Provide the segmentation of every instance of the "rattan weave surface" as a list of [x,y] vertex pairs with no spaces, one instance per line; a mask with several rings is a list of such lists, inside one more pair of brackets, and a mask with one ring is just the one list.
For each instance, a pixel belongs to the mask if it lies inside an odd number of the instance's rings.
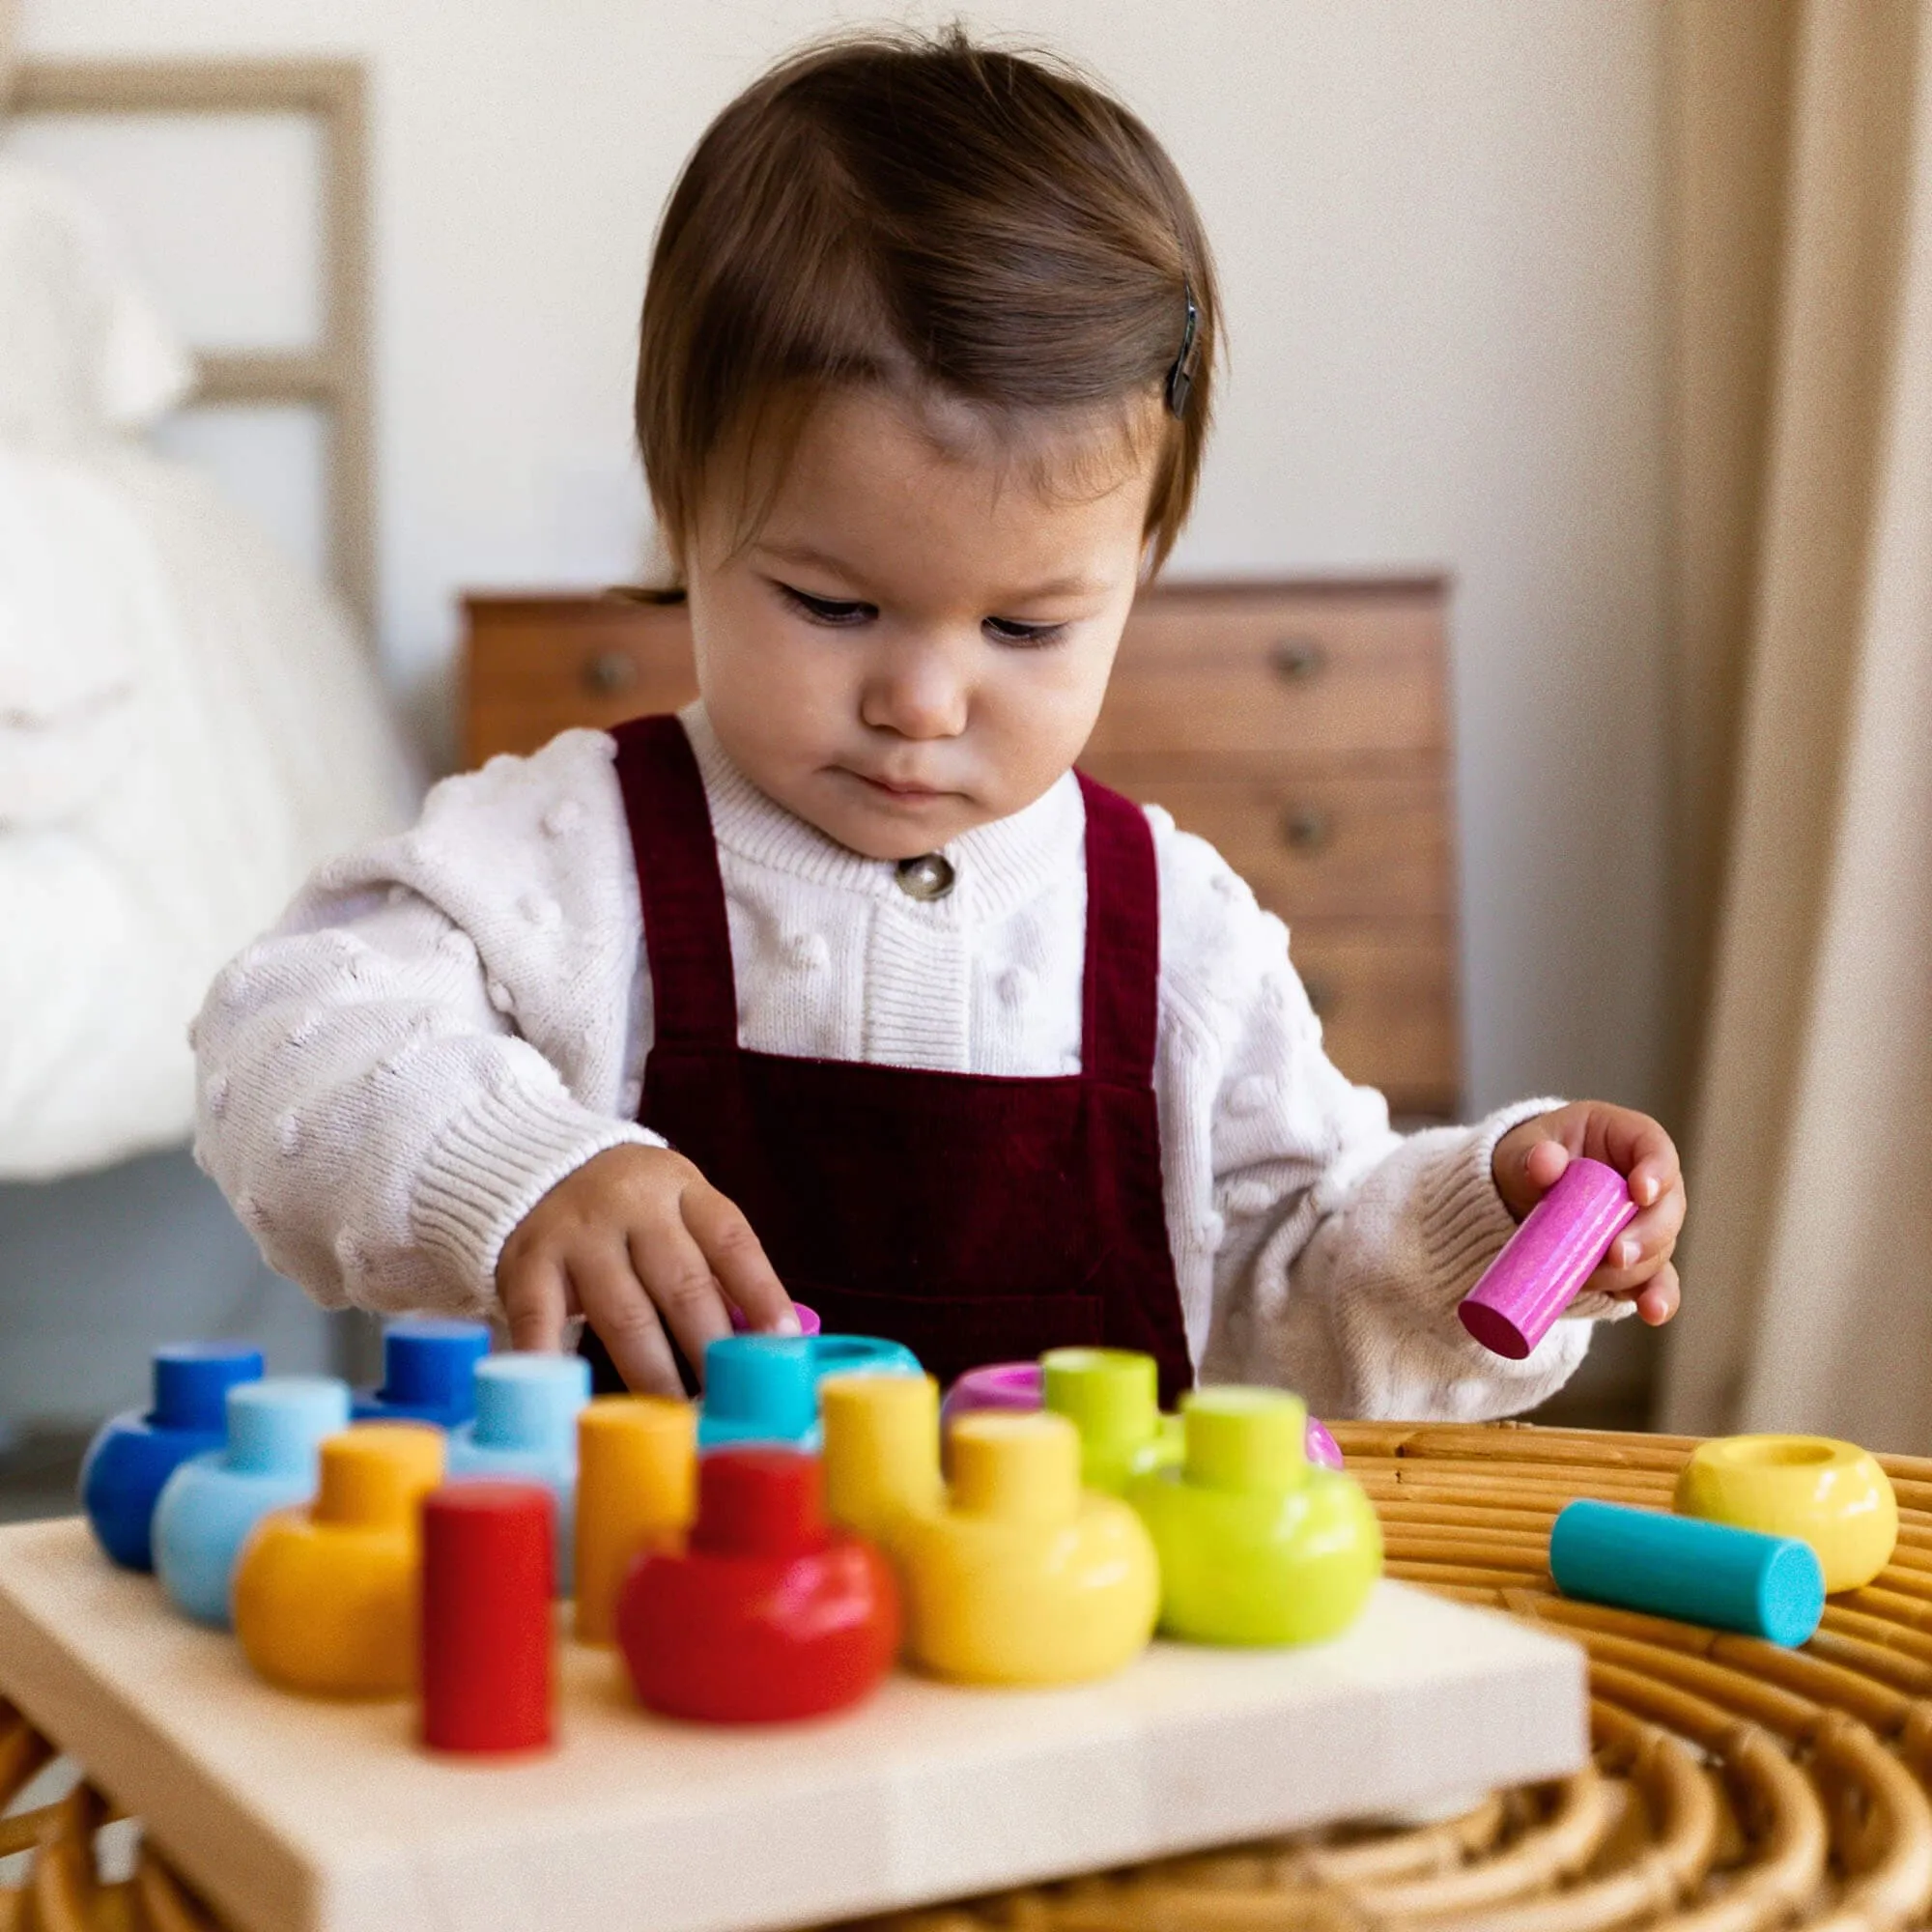
[[[1801,1652],[1559,1598],[1550,1585],[1544,1553],[1554,1512],[1578,1495],[1665,1506],[1690,1438],[1499,1427],[1355,1424],[1336,1427],[1350,1470],[1366,1484],[1382,1518],[1392,1577],[1561,1629],[1585,1646],[1592,1661],[1595,1766],[1555,1787],[1499,1793],[1448,1822],[1296,1835],[872,1921],[884,1932],[1355,1932],[1406,1926],[1445,1932],[1572,1932],[1623,1926],[1733,1932],[1790,1926],[1840,1932],[1932,1926],[1932,1461],[1881,1457],[1898,1491],[1902,1527],[1894,1562],[1872,1587],[1832,1600],[1819,1634]],[[25,1889],[0,1889],[0,1932],[210,1932],[213,1926],[149,1850],[128,1883],[97,1884],[90,1846],[107,1808],[83,1785],[54,1807],[0,1819],[0,1854],[33,1849]],[[0,1704],[0,1811],[45,1756],[49,1747]]]

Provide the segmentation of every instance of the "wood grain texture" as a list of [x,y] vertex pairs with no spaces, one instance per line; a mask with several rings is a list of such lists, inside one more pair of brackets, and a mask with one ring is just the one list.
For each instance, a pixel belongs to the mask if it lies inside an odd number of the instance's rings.
[[466,759],[473,767],[499,753],[528,753],[569,727],[608,728],[634,716],[678,709],[696,696],[688,616],[681,605],[654,606],[614,598],[525,598],[469,597],[465,600],[467,641],[463,665]]
[[1208,592],[1144,597],[1130,621],[1089,752],[1094,757],[1215,760],[1213,774],[1276,769],[1281,758],[1332,767],[1394,753],[1442,753],[1447,741],[1440,609],[1436,600],[1412,594],[1351,599],[1284,591],[1274,598]]
[[1361,923],[1309,921],[1296,923],[1292,931],[1290,952],[1323,1027],[1325,1048],[1339,1068],[1353,1080],[1381,1089],[1394,1111],[1407,1116],[1445,1117],[1455,1113],[1458,1088],[1453,953],[1447,921]]
[[168,1612],[152,1579],[111,1570],[75,1519],[0,1530],[0,1693],[86,1764],[96,1787],[143,1818],[155,1844],[240,1932],[356,1932],[432,1924],[534,1932],[589,1924],[677,1932],[741,1932],[859,1915],[1574,1772],[1586,1756],[1582,1654],[1572,1645],[1387,1584],[1343,1640],[1302,1652],[1233,1652],[1162,1645],[1108,1683],[1031,1693],[967,1690],[899,1676],[861,1710],[807,1726],[729,1731],[677,1725],[638,1712],[610,1654],[563,1645],[561,1747],[546,1757],[494,1768],[429,1758],[413,1747],[411,1707],[292,1699],[256,1682],[232,1641]]
[[1203,778],[1181,764],[1166,772],[1150,760],[1113,761],[1102,755],[1082,758],[1092,776],[1170,810],[1179,828],[1206,838],[1253,888],[1262,903],[1293,924],[1304,919],[1449,919],[1454,912],[1451,839],[1439,760],[1425,756],[1401,757],[1377,770],[1344,773],[1294,769],[1277,776]]

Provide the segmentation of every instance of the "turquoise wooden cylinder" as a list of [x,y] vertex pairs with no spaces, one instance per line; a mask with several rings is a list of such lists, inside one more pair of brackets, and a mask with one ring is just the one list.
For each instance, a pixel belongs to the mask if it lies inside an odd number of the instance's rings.
[[1808,1544],[1706,1520],[1592,1500],[1579,1500],[1564,1508],[1553,1524],[1549,1545],[1550,1575],[1566,1595],[1706,1626],[1737,1631],[1790,1647],[1808,1641],[1821,1620],[1825,1593],[1821,1565]]
[[696,1433],[700,1451],[744,1444],[768,1444],[816,1452],[820,1443],[814,1338],[744,1334],[714,1340],[704,1351],[704,1395]]
[[919,1359],[902,1345],[880,1338],[840,1333],[792,1336],[741,1333],[712,1341],[704,1351],[704,1390],[697,1430],[699,1451],[748,1444],[778,1445],[816,1454],[822,1443],[818,1383],[834,1376],[877,1373],[921,1375]]

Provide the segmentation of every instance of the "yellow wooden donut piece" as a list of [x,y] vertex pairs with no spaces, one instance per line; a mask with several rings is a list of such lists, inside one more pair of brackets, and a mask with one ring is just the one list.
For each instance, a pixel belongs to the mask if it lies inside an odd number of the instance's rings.
[[1153,1634],[1160,1594],[1157,1553],[1139,1517],[1122,1500],[1081,1488],[1081,1442],[1073,1424],[1058,1414],[984,1411],[959,1417],[950,1431],[954,1482],[945,1507],[907,1516],[895,1541],[904,1576],[908,1654],[923,1668],[945,1679],[977,1684],[1053,1685],[1097,1678],[1124,1666]]
[[251,1665],[271,1684],[311,1694],[368,1697],[405,1694],[415,1679],[420,1555],[418,1521],[420,1500],[440,1482],[444,1464],[444,1434],[427,1423],[384,1421],[359,1424],[321,1443],[318,1494],[313,1505],[272,1513],[256,1525],[238,1561],[233,1601],[235,1632]]
[[1777,1435],[1751,1435],[1708,1440],[1694,1451],[1679,1477],[1674,1498],[1678,1513],[1808,1543],[1819,1556],[1828,1594],[1869,1584],[1890,1559],[1897,1538],[1897,1505],[1890,1482],[1872,1455],[1851,1443],[1823,1437]]

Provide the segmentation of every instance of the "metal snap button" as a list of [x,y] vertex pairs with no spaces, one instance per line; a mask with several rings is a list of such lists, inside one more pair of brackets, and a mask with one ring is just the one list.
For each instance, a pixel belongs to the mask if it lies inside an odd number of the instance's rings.
[[943,898],[952,891],[956,878],[954,867],[942,854],[934,852],[898,862],[895,867],[895,881],[900,890],[916,900],[931,901]]

